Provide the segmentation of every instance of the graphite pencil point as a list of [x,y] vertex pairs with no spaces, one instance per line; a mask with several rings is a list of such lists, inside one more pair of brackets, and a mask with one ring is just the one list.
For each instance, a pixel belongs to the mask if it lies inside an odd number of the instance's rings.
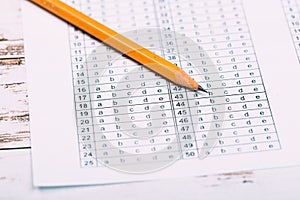
[[198,86],[198,91],[203,91],[201,92],[210,93],[207,91],[199,85]]

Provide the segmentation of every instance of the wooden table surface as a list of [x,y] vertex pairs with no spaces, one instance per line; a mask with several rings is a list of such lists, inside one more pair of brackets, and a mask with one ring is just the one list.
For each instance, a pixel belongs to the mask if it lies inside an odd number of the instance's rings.
[[216,174],[189,178],[169,180],[140,182],[120,184],[72,187],[42,188],[37,188],[32,186],[32,171],[31,171],[29,114],[28,99],[26,81],[26,72],[24,50],[24,43],[22,33],[22,17],[21,2],[24,0],[1,0],[0,3],[0,200],[5,199],[82,199],[86,198],[99,199],[111,198],[118,199],[219,199],[300,199],[300,166],[239,172],[235,172],[224,174]]
[[22,33],[22,23],[21,6],[20,1],[16,0],[1,0],[0,3],[0,96],[0,149],[30,147],[29,123],[28,100],[26,82],[26,73],[24,55],[24,43]]

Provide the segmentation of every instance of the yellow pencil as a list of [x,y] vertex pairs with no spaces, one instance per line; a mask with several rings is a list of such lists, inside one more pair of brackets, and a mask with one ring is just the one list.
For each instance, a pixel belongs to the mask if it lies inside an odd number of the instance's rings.
[[168,61],[145,48],[139,45],[133,41],[125,37],[104,25],[89,17],[81,12],[62,2],[58,0],[29,0],[52,13],[69,23],[75,26],[98,39],[122,53],[145,66],[169,80],[174,83],[181,86],[194,90],[198,90],[206,92],[201,86],[186,73],[180,68]]

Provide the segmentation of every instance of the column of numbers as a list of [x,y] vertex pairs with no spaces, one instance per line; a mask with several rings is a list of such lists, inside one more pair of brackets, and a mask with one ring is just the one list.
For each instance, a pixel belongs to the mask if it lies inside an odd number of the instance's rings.
[[[176,125],[178,141],[183,159],[194,158],[198,157],[195,134],[194,131],[194,125],[192,119],[190,115],[189,103],[187,95],[188,89],[170,83],[170,98],[172,99],[173,115]],[[182,47],[179,43],[183,42],[178,37],[182,32],[177,30],[178,27],[176,23],[174,23],[174,16],[178,13],[177,9],[171,10],[171,7],[175,5],[173,1],[157,1],[156,5],[157,15],[160,16],[157,21],[158,24],[161,30],[161,45],[163,49],[165,58],[176,65],[183,68],[187,64],[186,60],[182,59],[179,54]],[[181,21],[182,26],[188,25]]]
[[[89,83],[88,70],[86,64],[86,60],[85,43],[84,34],[80,31],[73,27],[69,27],[71,56],[73,78],[75,105],[76,114],[77,122],[77,131],[79,143],[81,162],[81,166],[88,167],[93,167],[97,166],[95,146],[92,114],[91,106],[90,101],[90,96]],[[80,2],[73,0],[70,4],[78,9],[80,9]]]

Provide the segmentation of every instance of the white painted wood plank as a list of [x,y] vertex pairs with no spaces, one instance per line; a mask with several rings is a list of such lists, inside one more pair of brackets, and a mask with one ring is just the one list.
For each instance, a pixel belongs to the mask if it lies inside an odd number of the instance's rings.
[[300,177],[300,166],[287,168],[262,170],[251,172],[232,173],[206,176],[178,179],[155,181],[150,181],[122,184],[73,187],[43,188],[32,188],[31,173],[30,149],[20,150],[0,151],[0,199],[41,199],[45,200],[56,199],[71,199],[75,200],[90,199],[120,199],[124,200],[135,199],[151,200],[160,199],[190,199],[203,199],[207,200],[214,199],[241,199],[245,200],[256,199],[274,200],[281,199],[298,200],[300,197],[299,183]]
[[23,38],[22,27],[22,21],[21,4],[21,0],[1,0],[0,3],[0,41],[3,40],[16,40],[21,39]]

